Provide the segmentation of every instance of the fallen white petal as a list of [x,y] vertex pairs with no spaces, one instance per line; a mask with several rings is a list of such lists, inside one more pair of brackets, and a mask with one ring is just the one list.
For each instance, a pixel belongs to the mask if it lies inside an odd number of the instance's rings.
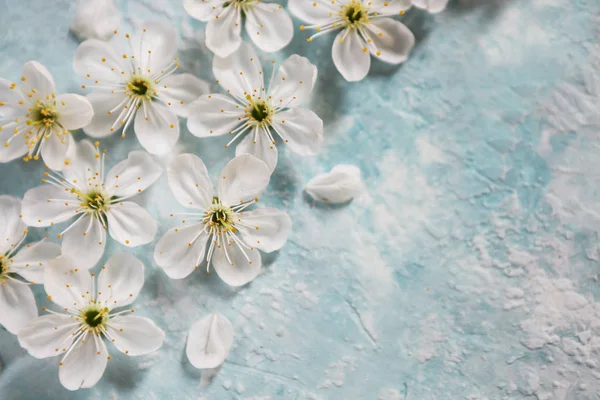
[[191,328],[188,337],[186,352],[188,358],[192,365],[197,368],[206,369],[215,368],[219,366],[223,363],[229,352],[233,341],[233,327],[231,323],[227,318],[220,314],[215,312],[194,323]]
[[331,172],[319,175],[310,180],[305,188],[306,192],[315,200],[328,203],[337,204],[343,203],[349,201],[359,193],[362,187],[361,180],[361,172],[356,166],[341,164],[334,167]]

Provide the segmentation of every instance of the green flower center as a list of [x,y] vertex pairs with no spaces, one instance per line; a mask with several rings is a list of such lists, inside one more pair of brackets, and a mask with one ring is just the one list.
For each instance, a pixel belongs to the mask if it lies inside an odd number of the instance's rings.
[[266,101],[254,101],[249,94],[246,98],[249,102],[246,112],[246,116],[251,120],[260,123],[269,122],[270,118],[274,111]]
[[349,24],[354,25],[355,23],[362,22],[366,20],[368,16],[368,12],[363,3],[356,0],[354,0],[341,8],[340,15],[342,18],[347,20]]
[[213,197],[212,206],[205,212],[203,220],[204,224],[210,224],[211,227],[215,227],[219,231],[229,231],[238,232],[234,225],[234,220],[235,216],[233,211],[230,207],[223,205],[220,201],[218,197]]
[[150,78],[137,76],[132,76],[134,77],[130,78],[126,85],[126,93],[131,97],[136,97],[141,99],[139,100],[150,100],[153,98],[155,90],[154,89],[154,82]]
[[86,207],[88,213],[99,213],[107,211],[110,208],[111,200],[106,194],[98,190],[93,190],[85,194],[79,194],[82,199],[82,206]]
[[38,101],[35,107],[30,109],[29,118],[27,122],[28,125],[43,125],[47,127],[51,127],[56,123],[57,117],[56,106],[54,102],[49,102],[45,103]]
[[108,309],[100,307],[94,304],[82,309],[80,315],[83,321],[82,323],[86,325],[90,328],[96,328],[101,327],[106,324],[109,318],[108,313]]

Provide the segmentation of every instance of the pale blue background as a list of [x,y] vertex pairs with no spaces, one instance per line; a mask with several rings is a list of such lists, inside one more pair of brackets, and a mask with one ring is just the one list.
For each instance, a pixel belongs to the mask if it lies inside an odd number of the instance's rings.
[[[60,387],[56,359],[37,360],[25,354],[12,334],[0,330],[0,399],[373,399],[386,400],[475,399],[600,400],[600,293],[598,264],[600,149],[600,79],[600,3],[596,0],[458,0],[439,16],[413,9],[402,18],[418,39],[412,56],[401,68],[374,62],[370,75],[361,83],[347,84],[336,71],[329,56],[333,35],[306,44],[306,32],[297,31],[293,43],[274,57],[280,61],[294,52],[306,56],[320,68],[312,107],[325,121],[325,147],[319,156],[303,158],[283,151],[262,205],[286,208],[295,223],[288,244],[277,254],[267,256],[263,275],[239,291],[228,287],[215,276],[198,271],[183,281],[172,281],[152,262],[153,243],[135,250],[146,266],[146,284],[135,308],[152,319],[168,333],[163,347],[155,354],[131,359],[113,350],[105,375],[95,388],[71,393]],[[75,8],[70,0],[0,0],[0,76],[17,80],[24,62],[34,59],[46,65],[56,79],[58,91],[82,92],[70,66],[78,42],[67,33]],[[213,82],[209,53],[203,43],[203,25],[186,16],[180,0],[131,0],[119,2],[128,27],[148,17],[168,21],[182,33],[178,47],[183,69]],[[185,358],[185,340],[191,323],[214,309],[224,314],[235,324],[235,346],[217,375],[194,369]],[[315,206],[302,192],[307,180],[341,162],[356,164],[362,169],[366,191],[351,203],[341,207]],[[0,193],[21,196],[41,179],[41,163],[0,165]],[[234,152],[223,148],[226,139],[200,140],[188,134],[182,122],[181,149],[201,156],[215,176]],[[163,178],[141,199],[159,222],[159,236],[172,225],[166,215],[179,209]],[[131,133],[125,141],[115,137],[104,141],[110,166],[140,147]],[[125,249],[120,244],[110,243],[106,255]],[[41,287],[35,287],[41,304],[45,303]]]

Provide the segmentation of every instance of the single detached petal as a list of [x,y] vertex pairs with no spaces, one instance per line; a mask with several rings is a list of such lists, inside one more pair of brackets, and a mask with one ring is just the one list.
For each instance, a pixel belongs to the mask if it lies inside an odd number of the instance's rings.
[[54,131],[49,137],[44,139],[41,145],[41,154],[45,164],[52,170],[59,171],[66,167],[69,157],[68,155],[73,153],[75,144],[71,134],[67,131],[61,134],[59,131]]
[[79,268],[74,260],[70,256],[62,255],[49,262],[49,266],[45,269],[44,282],[44,288],[50,299],[55,303],[62,307],[70,309],[78,308],[89,303],[92,282],[90,274],[86,269]]
[[48,226],[70,219],[76,215],[75,211],[79,208],[79,202],[76,196],[68,190],[52,185],[43,185],[27,191],[24,196],[22,206],[22,210],[23,220],[27,225],[39,227]]
[[240,7],[236,5],[230,7],[222,8],[220,12],[208,21],[205,33],[205,42],[208,48],[214,53],[220,57],[226,57],[238,49],[242,42],[241,35],[241,25],[242,23]]
[[168,170],[168,179],[169,185],[178,202],[185,207],[194,208],[204,211],[211,207],[213,196],[213,187],[205,165],[200,158],[192,154],[181,154],[174,159],[169,165]]
[[442,11],[447,7],[448,0],[413,0],[412,2],[416,7],[424,9],[432,13],[437,13]]
[[252,155],[247,154],[243,154],[228,162],[218,178],[217,191],[219,199],[226,205],[231,206],[257,198],[266,188],[269,182],[271,172],[266,164]]
[[149,71],[150,74],[158,73],[174,61],[177,47],[177,33],[170,25],[157,21],[146,21],[140,23],[140,28],[136,33],[132,39],[132,49],[142,71]]
[[25,234],[26,225],[23,222],[21,218],[21,200],[11,196],[3,195],[0,198],[0,254],[4,255],[7,252],[21,240]]
[[177,115],[162,104],[154,102],[150,102],[145,105],[147,112],[147,118],[141,110],[138,111],[135,117],[134,127],[136,135],[141,145],[151,154],[163,155],[171,151],[179,137],[179,121]]
[[0,282],[0,308],[2,311],[0,314],[0,325],[3,325],[11,334],[17,334],[22,327],[28,322],[37,317],[38,315],[35,299],[31,290],[27,284],[15,281],[14,279],[5,279]]
[[227,0],[184,0],[184,7],[187,13],[194,18],[204,22],[208,21],[215,16],[219,14]]
[[369,52],[363,40],[354,29],[350,30],[344,29],[337,35],[332,48],[332,56],[335,66],[345,79],[350,82],[360,81],[366,76],[370,68],[371,61]]
[[101,221],[97,218],[90,215],[86,215],[77,220],[64,234],[61,249],[62,254],[70,256],[74,261],[78,268],[85,269],[92,268],[100,259],[103,255],[106,243],[106,228]]
[[191,103],[188,109],[188,115],[187,126],[189,131],[194,135],[201,138],[206,137],[223,135],[227,133],[232,134],[236,127],[240,126],[245,115],[245,111],[243,107],[239,106],[231,97],[219,94],[204,95]]
[[44,272],[47,267],[49,262],[60,255],[60,245],[46,241],[42,241],[28,244],[23,248],[12,258],[11,271],[19,275],[28,281],[36,283],[43,283],[44,277]]
[[245,154],[249,154],[254,156],[266,164],[271,172],[274,170],[277,164],[278,156],[278,151],[276,146],[270,140],[262,130],[258,128],[254,128],[253,131],[246,135],[246,137],[239,142],[236,148],[236,157]]
[[97,80],[112,82],[116,83],[123,82],[127,79],[126,75],[129,70],[128,61],[115,51],[111,45],[105,42],[94,39],[89,39],[78,46],[73,62],[73,66],[76,73],[93,83]]
[[400,14],[404,11],[408,10],[415,1],[411,0],[369,0],[369,12],[375,12],[382,15],[389,15]]
[[340,164],[334,167],[331,172],[319,175],[309,181],[305,188],[306,192],[314,199],[318,201],[336,204],[344,203],[350,200],[360,192],[362,187],[360,170],[356,166]]
[[128,315],[126,316],[117,316],[109,320],[108,327],[109,333],[114,339],[113,343],[118,350],[130,356],[137,356],[146,354],[155,351],[161,347],[166,334],[149,319],[142,317]]
[[289,147],[291,151],[300,155],[312,155],[316,154],[321,150],[323,142],[323,121],[312,111],[307,109],[297,108],[293,108],[277,114],[273,117],[272,126],[275,131],[282,137],[284,141]]
[[278,106],[291,107],[296,107],[307,102],[314,87],[317,76],[317,68],[306,58],[294,54],[283,62],[274,78],[271,86],[269,95],[273,104]]
[[65,352],[70,346],[73,339],[71,334],[77,330],[76,322],[73,316],[61,314],[49,314],[35,318],[22,327],[18,334],[19,344],[32,356],[39,359],[52,357]]
[[153,160],[149,154],[143,151],[131,151],[127,159],[120,162],[111,169],[106,176],[105,188],[112,196],[125,197],[129,197],[138,194],[145,190],[159,178],[162,172],[161,166]]
[[311,1],[305,0],[288,0],[288,9],[298,18],[308,23],[325,25],[327,23],[332,21],[337,18],[340,6],[337,4],[331,2],[331,0],[315,0]]
[[210,93],[210,87],[208,83],[189,73],[184,73],[169,76],[159,83],[163,86],[160,90],[160,98],[177,116],[188,117],[188,105],[203,95]]
[[219,277],[226,283],[231,286],[241,286],[251,281],[260,274],[262,266],[262,262],[260,254],[257,249],[241,249],[236,243],[230,242],[232,246],[224,246],[215,250],[212,260],[212,264]]
[[56,103],[57,107],[58,119],[61,125],[68,130],[74,130],[79,129],[89,124],[93,118],[94,112],[92,105],[86,97],[75,94],[63,94],[56,97]]
[[239,217],[240,223],[236,225],[242,234],[245,243],[251,247],[255,247],[265,252],[270,252],[278,250],[284,245],[288,238],[292,223],[288,214],[283,211],[272,208],[263,208],[250,211],[243,211]]
[[78,37],[83,40],[93,38],[101,40],[108,40],[114,35],[114,31],[118,29],[120,23],[121,17],[115,5],[114,0],[95,0],[91,1],[81,1],[76,11],[76,14],[69,29]]
[[88,388],[92,387],[99,381],[103,374],[107,364],[107,356],[106,347],[101,342],[102,338],[94,338],[94,334],[88,331],[83,337],[74,344],[74,348],[63,358],[59,367],[59,380],[64,387],[69,390],[77,390],[81,388]]
[[227,357],[233,343],[233,327],[230,321],[224,316],[216,312],[197,321],[191,326],[187,341],[186,352],[188,358],[191,364],[196,368],[205,369],[215,368],[221,365]]
[[157,226],[155,222],[147,211],[137,204],[132,202],[122,202],[113,206],[107,214],[108,218],[108,225],[110,236],[122,244],[129,247],[134,247],[151,242],[156,234]]
[[98,278],[98,293],[97,300],[100,302],[108,301],[108,307],[113,308],[124,306],[132,303],[136,298],[143,286],[144,282],[144,264],[133,255],[129,253],[115,253],[110,258],[102,268]]
[[260,2],[256,2],[249,7],[246,14],[246,29],[248,34],[254,43],[262,50],[266,52],[274,52],[280,50],[289,44],[293,36],[293,25],[292,20],[281,5],[272,3],[266,4]]
[[189,226],[170,229],[160,240],[157,244],[154,251],[154,258],[156,262],[165,272],[172,279],[181,279],[186,277],[199,266],[204,259],[208,238],[208,234],[205,232],[203,223],[197,223]]
[[398,64],[404,62],[408,57],[415,43],[415,39],[413,34],[405,25],[398,21],[388,18],[377,19],[366,26],[372,40],[372,45],[370,49],[372,55],[379,57],[382,61],[393,64]]
[[88,135],[94,138],[100,138],[108,136],[120,128],[121,125],[118,121],[125,104],[123,101],[127,99],[123,93],[115,91],[115,93],[109,92],[95,92],[90,94],[86,97],[94,109],[93,117],[90,123],[83,128],[84,132]]
[[24,91],[27,93],[35,93],[40,98],[44,98],[47,96],[52,96],[55,92],[55,84],[52,76],[45,66],[36,61],[28,61],[23,68],[23,78]]
[[240,99],[246,99],[246,96],[256,93],[260,93],[264,85],[262,67],[254,49],[249,43],[243,42],[235,52],[225,57],[215,56],[213,60],[213,72],[218,82],[226,91],[230,90],[232,95]]

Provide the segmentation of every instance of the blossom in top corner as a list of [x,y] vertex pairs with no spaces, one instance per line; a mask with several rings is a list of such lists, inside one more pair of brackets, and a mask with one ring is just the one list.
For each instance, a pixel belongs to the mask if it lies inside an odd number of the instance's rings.
[[56,94],[54,79],[46,67],[36,61],[29,61],[24,66],[19,84],[0,78],[0,162],[8,162],[23,156],[25,161],[42,158],[45,164],[55,170],[62,170],[68,160],[69,151],[74,147],[74,141],[69,131],[79,129],[91,122],[93,115],[93,108],[85,97],[75,94]]
[[78,143],[73,162],[61,173],[46,172],[43,181],[44,185],[28,190],[23,197],[23,220],[31,226],[40,227],[52,226],[65,221],[74,220],[57,236],[62,239],[62,254],[72,257],[81,268],[92,268],[98,261],[104,252],[107,231],[113,239],[128,247],[136,247],[152,241],[157,229],[156,223],[146,210],[131,200],[155,182],[162,173],[162,169],[147,152],[139,151],[130,152],[128,158],[118,163],[108,171],[104,167],[105,153],[86,139]]
[[114,30],[118,29],[120,24],[121,16],[115,4],[115,0],[80,0],[73,20],[70,29],[77,37],[83,40],[92,38],[102,40],[109,40],[113,35]]
[[293,14],[310,25],[300,26],[300,30],[313,29],[318,32],[308,39],[309,43],[315,38],[331,31],[339,30],[332,47],[332,56],[335,66],[345,79],[350,82],[359,81],[366,77],[370,68],[372,55],[387,63],[394,64],[400,64],[407,59],[415,43],[415,38],[411,31],[402,23],[389,17],[396,15],[402,15],[412,4],[412,0],[289,0],[288,7]]
[[291,42],[293,35],[293,24],[290,17],[280,4],[268,3],[258,0],[184,0],[184,6],[187,12],[194,18],[207,23],[205,37],[206,45],[212,52],[221,57],[226,57],[239,48],[242,42],[241,34],[242,24],[245,18],[245,27],[248,35],[258,48],[266,52],[274,52],[280,50]]
[[292,151],[300,155],[313,155],[319,152],[323,143],[323,122],[313,111],[300,107],[308,102],[316,81],[317,69],[308,59],[294,54],[284,61],[278,69],[273,68],[269,85],[265,85],[263,70],[259,59],[253,47],[244,42],[237,51],[224,58],[215,55],[213,62],[213,72],[218,82],[229,95],[213,94],[204,95],[190,105],[187,126],[192,135],[203,138],[229,134],[232,138],[225,147],[229,146],[239,139],[236,149],[236,155],[251,154],[265,162],[272,171],[276,168],[278,155],[275,138],[280,139]]
[[91,122],[83,131],[88,135],[95,138],[106,137],[121,130],[123,138],[131,124],[140,143],[151,154],[166,154],[172,149],[179,137],[179,125],[178,116],[185,117],[188,104],[209,91],[208,83],[188,73],[176,74],[180,62],[175,58],[177,35],[173,28],[158,22],[144,22],[136,33],[120,35],[115,31],[113,40],[107,42],[91,39],[84,42],[78,47],[74,60],[74,70],[88,82],[81,87],[94,89],[87,97],[94,109],[95,115]]
[[414,6],[428,11],[432,13],[438,13],[444,10],[447,6],[448,0],[411,0]]

